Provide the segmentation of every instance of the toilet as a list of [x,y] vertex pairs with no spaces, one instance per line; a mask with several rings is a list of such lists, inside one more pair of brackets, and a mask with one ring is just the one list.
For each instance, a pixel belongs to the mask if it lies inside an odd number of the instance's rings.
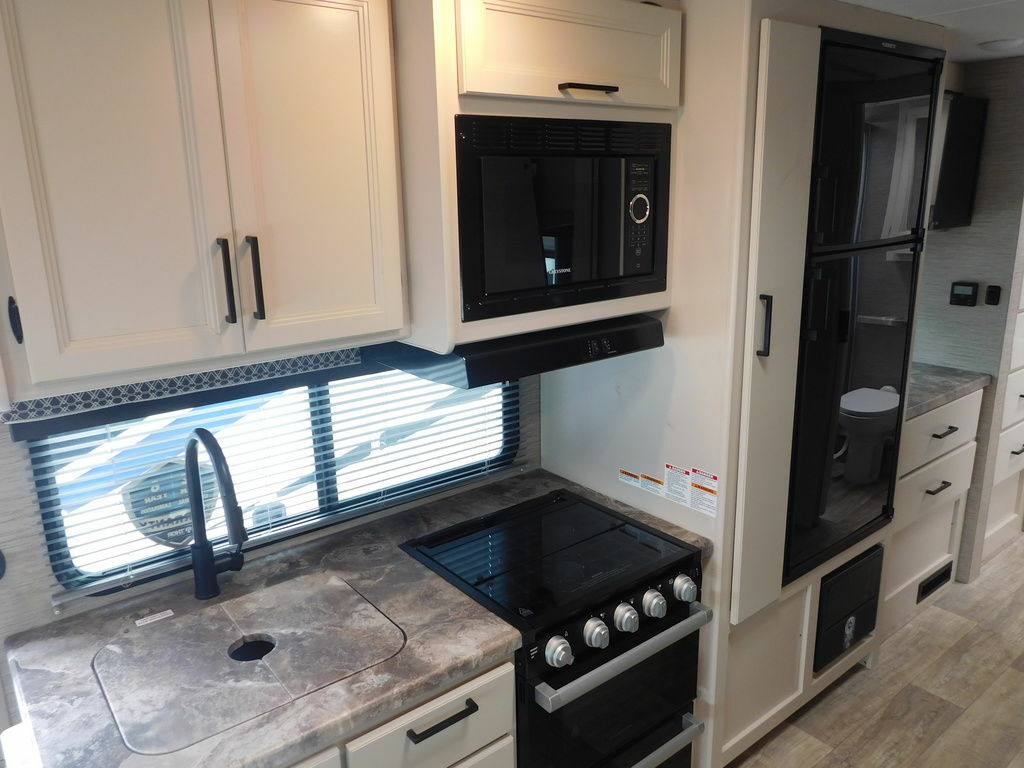
[[874,482],[879,477],[886,439],[896,429],[900,395],[894,388],[887,386],[880,389],[868,388],[859,388],[846,393],[841,397],[839,423],[847,437],[846,457],[844,475],[845,479],[852,484],[861,485]]

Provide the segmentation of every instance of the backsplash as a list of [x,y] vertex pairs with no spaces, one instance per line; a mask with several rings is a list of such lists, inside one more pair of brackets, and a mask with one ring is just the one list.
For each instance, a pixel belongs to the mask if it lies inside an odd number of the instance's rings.
[[202,391],[211,390],[333,368],[360,364],[361,357],[359,349],[351,348],[221,369],[49,397],[14,402],[9,410],[0,413],[0,423],[16,423],[40,420],[133,403],[155,400]]

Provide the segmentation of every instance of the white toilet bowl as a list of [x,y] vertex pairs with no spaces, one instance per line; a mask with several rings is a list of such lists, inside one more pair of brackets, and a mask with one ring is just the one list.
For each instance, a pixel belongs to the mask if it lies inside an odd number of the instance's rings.
[[896,427],[900,396],[892,387],[886,387],[881,389],[859,388],[844,394],[841,399],[839,421],[847,437],[847,446],[844,476],[847,481],[856,485],[872,483],[877,479],[880,473],[886,438],[893,433]]

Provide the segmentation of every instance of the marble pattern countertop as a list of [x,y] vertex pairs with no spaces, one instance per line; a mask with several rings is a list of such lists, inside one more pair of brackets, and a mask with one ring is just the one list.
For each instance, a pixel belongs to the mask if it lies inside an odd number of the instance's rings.
[[[334,744],[343,742],[511,657],[520,644],[520,633],[397,548],[407,539],[565,487],[703,548],[705,560],[712,553],[708,540],[539,469],[441,499],[264,557],[222,581],[222,596],[210,601],[196,601],[191,594],[191,582],[179,583],[9,638],[6,650],[24,722],[31,726],[43,765],[49,768],[197,768],[284,768]],[[273,634],[287,636],[288,630],[312,626],[328,627],[315,637],[306,631],[276,663],[268,680],[231,679],[232,696],[217,695],[203,682],[208,670],[181,655],[183,648],[144,636],[135,621],[171,609],[175,615],[146,625],[151,629],[201,625],[204,633],[215,632],[222,623],[226,634],[256,623],[245,612],[258,610],[266,602]],[[136,753],[127,747],[118,726],[149,717],[165,700],[164,717],[175,707],[188,709],[206,731],[173,734],[163,743],[146,743],[144,730]],[[362,651],[380,662],[355,674],[325,659],[311,678],[309,660],[337,648],[335,630],[373,638]],[[397,650],[395,634],[369,617],[362,624],[325,621],[322,614],[336,600],[367,601],[400,629],[405,643]],[[133,679],[111,664],[111,654],[141,652],[152,658],[153,678]],[[171,667],[186,667],[195,674],[183,700],[168,693]],[[357,594],[331,595],[329,585],[350,586]],[[246,694],[252,684],[262,687],[263,699],[253,702]],[[118,722],[103,692],[117,700]],[[172,745],[188,745],[166,754],[140,754],[165,750]],[[230,707],[249,706],[240,725],[241,715]]]
[[990,375],[982,373],[921,363],[913,362],[910,369],[909,395],[905,410],[904,419],[908,420],[986,387],[992,380]]

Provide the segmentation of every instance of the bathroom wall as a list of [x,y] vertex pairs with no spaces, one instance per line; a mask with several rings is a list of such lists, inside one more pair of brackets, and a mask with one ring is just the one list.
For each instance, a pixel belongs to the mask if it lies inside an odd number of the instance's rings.
[[[962,64],[962,92],[990,99],[973,220],[969,227],[929,231],[918,292],[914,352],[915,361],[968,369],[998,375],[1007,318],[1011,308],[1011,287],[1016,259],[1024,191],[1024,76],[1024,57]],[[948,305],[950,283],[957,280],[977,281],[983,285],[995,284],[1003,287],[1003,298],[998,306],[961,307]]]

